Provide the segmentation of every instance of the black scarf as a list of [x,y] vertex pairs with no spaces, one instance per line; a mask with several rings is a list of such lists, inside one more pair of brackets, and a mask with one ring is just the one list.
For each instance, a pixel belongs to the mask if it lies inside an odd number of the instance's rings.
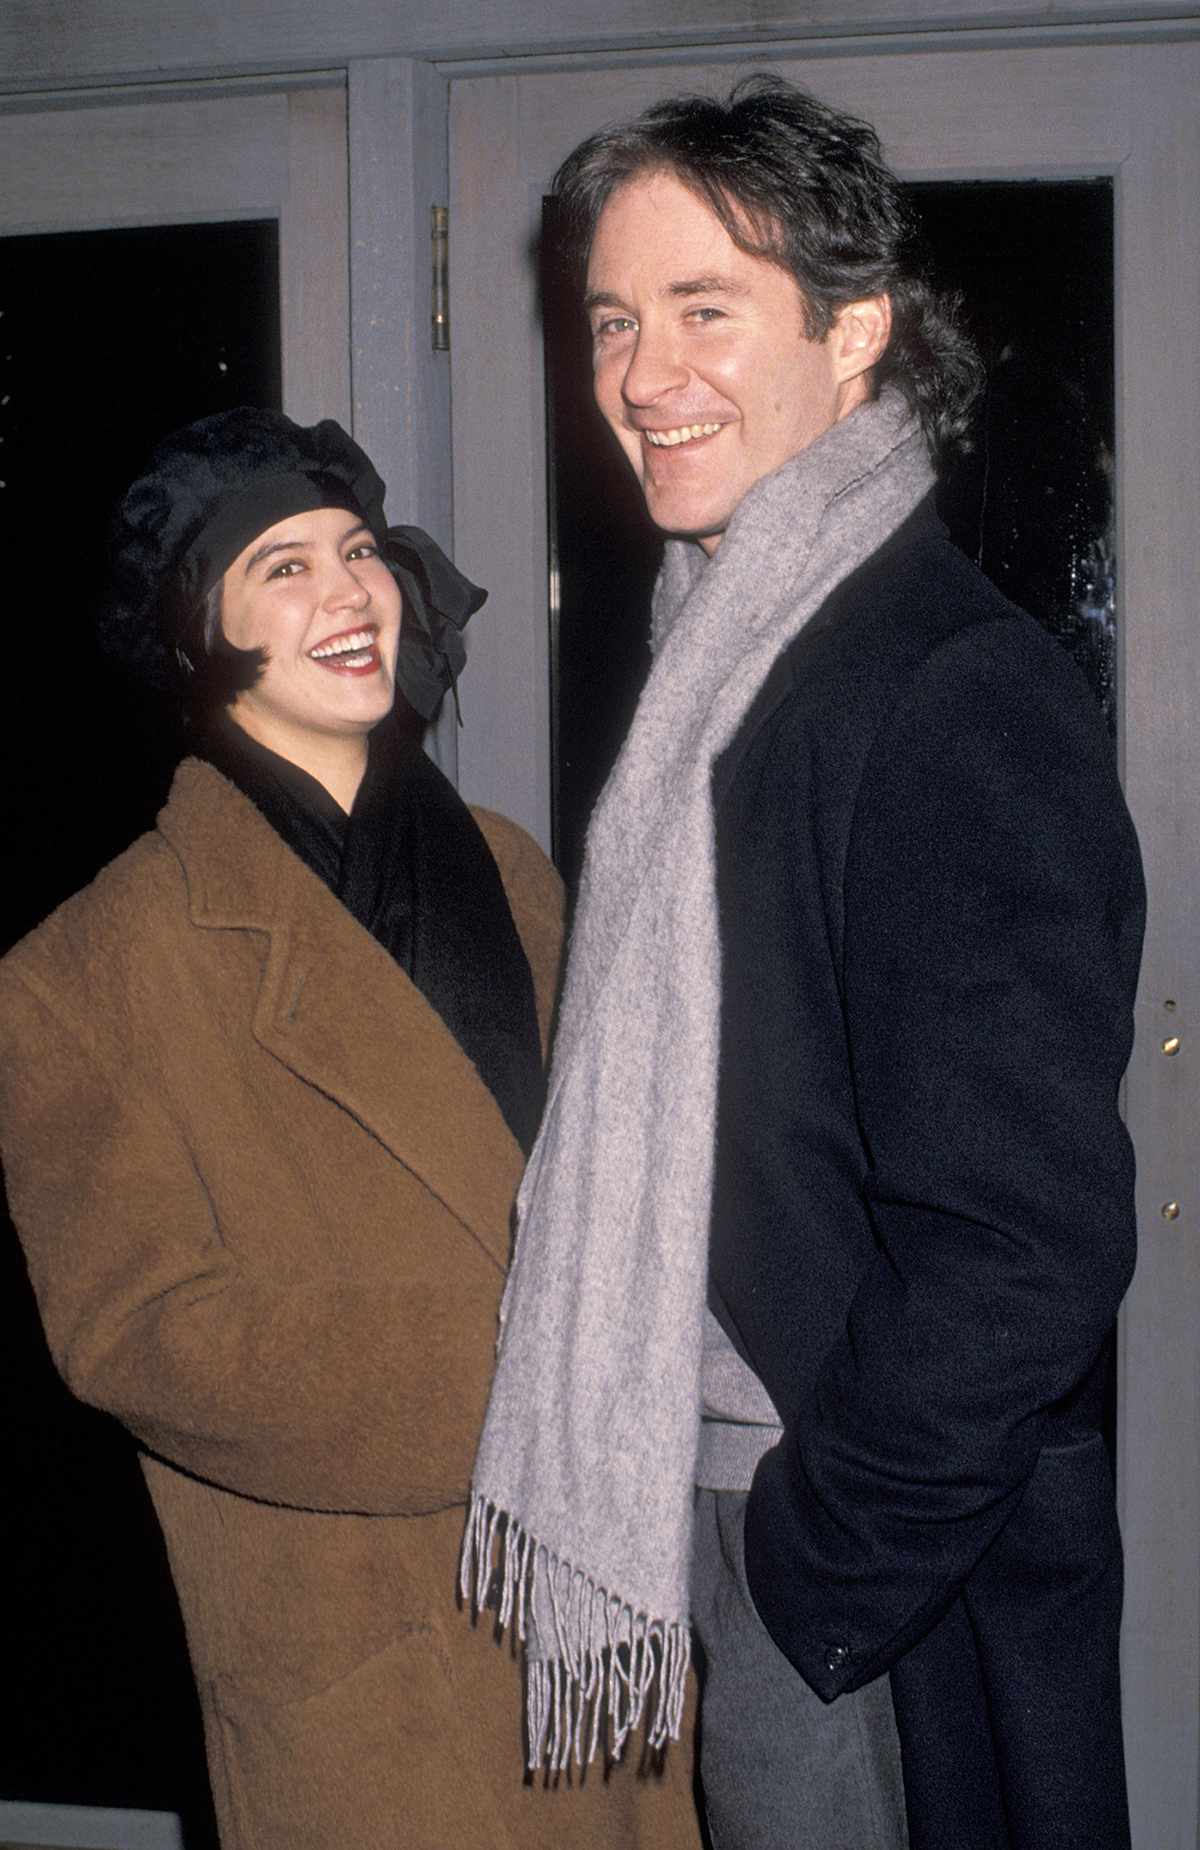
[[405,739],[391,717],[371,733],[367,769],[348,817],[317,779],[255,741],[228,717],[221,717],[198,743],[198,753],[240,788],[293,850],[401,966],[474,1063],[524,1151],[531,1148],[545,1094],[532,978],[495,862],[475,821],[451,784],[418,746]]

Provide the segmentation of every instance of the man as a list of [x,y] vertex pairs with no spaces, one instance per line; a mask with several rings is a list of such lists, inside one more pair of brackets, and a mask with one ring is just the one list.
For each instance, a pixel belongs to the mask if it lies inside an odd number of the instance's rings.
[[704,1660],[701,1777],[717,1849],[1116,1850],[1128,1843],[1116,1673],[1121,1561],[1101,1418],[1110,1329],[1133,1265],[1132,1162],[1116,1099],[1127,1056],[1144,905],[1137,850],[1099,715],[1069,658],[950,546],[933,512],[930,458],[963,433],[977,365],[919,268],[910,211],[870,129],[767,77],[722,100],[675,99],[582,145],[558,183],[585,264],[597,400],[669,541],[654,606],[655,669],[591,827],[547,1114],[526,1182],[496,1383],[476,1470],[473,1529],[481,1587],[503,1513],[502,1620],[516,1607],[528,1636],[532,1756],[594,1750],[605,1703],[616,1744],[643,1713],[655,1741],[677,1725],[687,1653],[687,1587]]

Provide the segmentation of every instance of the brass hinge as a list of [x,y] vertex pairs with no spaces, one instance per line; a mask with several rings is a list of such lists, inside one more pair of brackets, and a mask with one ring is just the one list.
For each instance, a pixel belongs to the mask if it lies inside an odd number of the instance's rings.
[[448,297],[448,207],[435,205],[431,209],[432,307],[432,347],[435,352],[447,352],[450,348],[449,302]]

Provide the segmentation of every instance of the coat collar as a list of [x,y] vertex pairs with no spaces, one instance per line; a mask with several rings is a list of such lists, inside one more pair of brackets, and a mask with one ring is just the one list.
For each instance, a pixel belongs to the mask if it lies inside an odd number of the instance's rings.
[[269,940],[252,1026],[256,1040],[295,1074],[343,1107],[402,1162],[462,1221],[502,1269],[509,1257],[508,1205],[522,1173],[522,1153],[473,1063],[410,979],[279,837],[248,799],[209,764],[190,758],[181,765],[157,827],[183,865],[191,920],[201,930],[261,933]]

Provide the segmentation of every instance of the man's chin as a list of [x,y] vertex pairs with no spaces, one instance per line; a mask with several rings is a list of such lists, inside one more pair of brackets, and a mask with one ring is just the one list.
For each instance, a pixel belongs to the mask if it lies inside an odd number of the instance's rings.
[[706,517],[693,509],[672,508],[668,500],[657,500],[649,491],[646,495],[647,509],[651,519],[665,538],[693,541],[710,553],[715,549],[728,524],[728,515]]
[[660,525],[660,530],[668,538],[693,542],[710,556],[714,553],[725,530],[725,522],[714,525],[681,524],[672,526]]

